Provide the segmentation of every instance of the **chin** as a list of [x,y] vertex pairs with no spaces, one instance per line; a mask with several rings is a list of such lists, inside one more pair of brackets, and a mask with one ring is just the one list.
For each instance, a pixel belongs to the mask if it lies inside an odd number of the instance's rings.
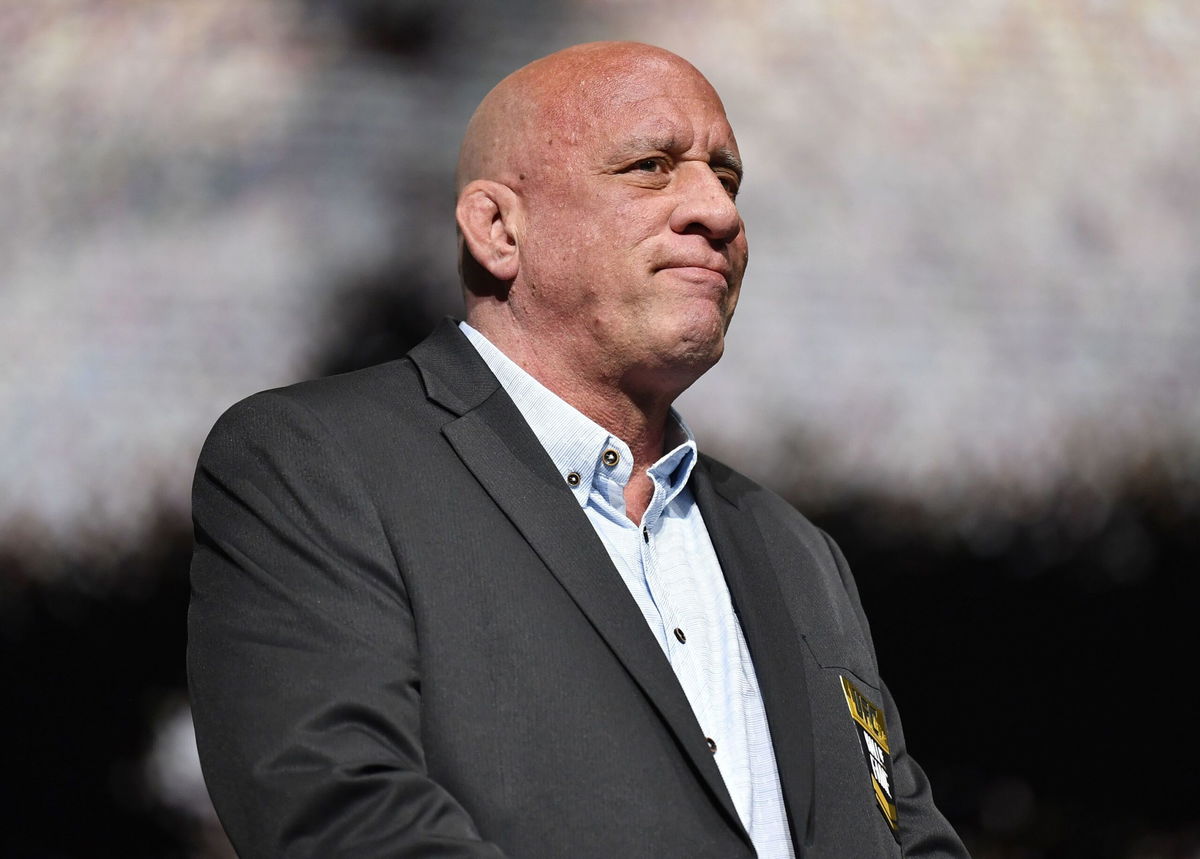
[[713,361],[720,357],[724,348],[724,337],[728,322],[726,314],[720,312],[719,308],[709,307],[701,314],[689,314],[676,329],[677,343],[681,345],[685,351],[702,355],[711,355]]
[[718,361],[723,351],[723,338],[697,340],[687,336],[680,336],[667,341],[659,342],[648,349],[642,359],[627,367],[625,380],[637,388],[672,400],[694,383]]
[[682,366],[696,370],[698,375],[713,366],[722,356],[724,349],[724,328],[720,325],[699,331],[686,331],[674,342],[672,351],[675,362]]

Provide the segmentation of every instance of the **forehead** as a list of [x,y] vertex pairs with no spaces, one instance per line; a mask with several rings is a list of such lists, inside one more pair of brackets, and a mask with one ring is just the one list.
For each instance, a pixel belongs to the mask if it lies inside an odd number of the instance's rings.
[[736,142],[719,97],[710,84],[692,67],[664,61],[649,61],[630,68],[611,71],[588,78],[577,78],[561,95],[556,118],[560,128],[569,128],[576,143],[591,146],[627,145],[641,143],[666,151],[699,149],[704,150],[736,150]]

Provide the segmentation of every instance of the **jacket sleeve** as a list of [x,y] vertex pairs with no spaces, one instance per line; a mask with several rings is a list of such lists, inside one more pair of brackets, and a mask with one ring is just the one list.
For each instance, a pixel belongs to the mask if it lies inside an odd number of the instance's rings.
[[225,414],[209,436],[201,455],[192,495],[195,536],[189,616],[188,673],[197,740],[205,776],[216,810],[240,857],[501,857],[498,847],[482,841],[470,817],[453,796],[429,777],[420,738],[421,705],[416,631],[399,565],[372,501],[347,454],[312,412],[285,394],[265,393],[248,399]]
[[[929,780],[916,760],[908,754],[903,727],[897,707],[887,686],[882,683],[883,705],[892,757],[893,782],[902,852],[907,859],[969,859],[968,851],[952,827],[935,805]],[[834,541],[825,533],[825,539],[834,557],[844,585],[850,597],[871,653],[876,653],[868,622],[862,607],[857,587],[846,560]]]

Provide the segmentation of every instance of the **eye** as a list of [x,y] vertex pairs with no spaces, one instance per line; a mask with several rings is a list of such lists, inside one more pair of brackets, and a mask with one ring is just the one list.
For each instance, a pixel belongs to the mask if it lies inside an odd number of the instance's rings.
[[735,174],[726,172],[718,171],[717,176],[722,185],[731,198],[736,198],[740,187],[740,180]]
[[650,173],[664,172],[667,166],[663,158],[659,157],[642,158],[630,165],[629,170],[632,172],[652,172]]

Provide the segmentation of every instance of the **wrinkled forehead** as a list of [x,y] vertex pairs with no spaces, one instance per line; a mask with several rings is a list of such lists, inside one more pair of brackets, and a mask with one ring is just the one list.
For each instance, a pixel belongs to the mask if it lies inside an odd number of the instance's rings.
[[611,138],[628,136],[679,143],[701,136],[695,144],[737,149],[721,100],[715,90],[699,72],[678,57],[638,57],[635,62],[590,69],[588,74],[577,74],[547,81],[538,101],[538,124],[549,136],[560,135],[575,143],[604,142]]

